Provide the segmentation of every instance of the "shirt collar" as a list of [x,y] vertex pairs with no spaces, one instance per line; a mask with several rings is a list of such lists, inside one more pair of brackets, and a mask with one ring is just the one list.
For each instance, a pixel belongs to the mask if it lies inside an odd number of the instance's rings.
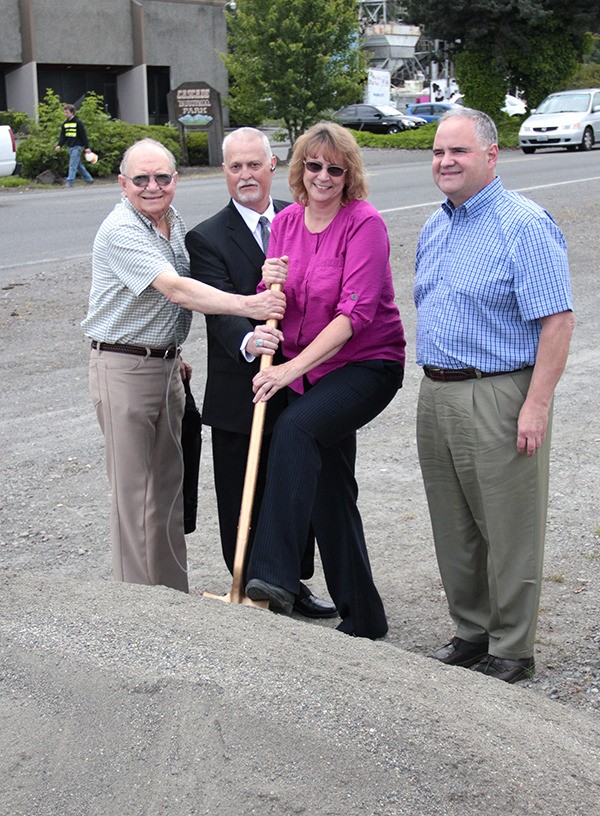
[[275,215],[275,213],[272,198],[270,198],[268,207],[262,214],[245,206],[232,199],[233,204],[248,227],[253,234],[256,232],[258,225],[259,218],[263,215],[265,215],[271,223]]
[[[123,192],[122,197],[122,203],[144,223],[151,229],[155,229],[155,224],[146,216],[137,209],[133,205]],[[170,205],[164,216],[165,220],[170,228],[179,218],[179,213]]]
[[493,181],[488,184],[481,190],[470,198],[459,207],[455,207],[448,198],[441,206],[450,218],[455,212],[462,210],[469,219],[475,217],[491,203],[501,195],[504,189],[499,176],[496,176]]

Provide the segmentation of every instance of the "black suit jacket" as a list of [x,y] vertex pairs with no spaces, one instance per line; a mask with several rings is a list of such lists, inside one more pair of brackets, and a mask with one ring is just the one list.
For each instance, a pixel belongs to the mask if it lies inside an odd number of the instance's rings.
[[[206,315],[208,345],[207,364],[207,377],[202,414],[204,424],[229,431],[250,434],[254,406],[251,380],[259,369],[259,359],[249,364],[242,356],[239,349],[244,336],[253,329],[256,322],[245,318],[227,315]],[[254,294],[262,275],[261,269],[265,256],[231,200],[226,207],[188,232],[186,239],[186,246],[190,256],[190,269],[193,277],[223,291],[247,295]],[[285,391],[281,391],[270,400],[265,423],[265,432],[269,431],[285,400]],[[289,202],[273,200],[275,213],[284,208]]]

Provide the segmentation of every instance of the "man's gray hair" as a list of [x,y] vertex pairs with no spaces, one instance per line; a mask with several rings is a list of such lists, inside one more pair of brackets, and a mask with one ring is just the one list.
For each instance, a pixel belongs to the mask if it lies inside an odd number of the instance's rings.
[[496,125],[489,115],[481,111],[466,107],[458,107],[450,109],[443,114],[438,122],[438,126],[443,122],[455,117],[465,118],[473,121],[474,125],[476,138],[483,148],[486,148],[493,144],[498,144],[498,135]]
[[226,135],[223,141],[222,146],[223,157],[225,161],[227,150],[231,143],[240,139],[248,141],[255,139],[261,139],[266,157],[270,161],[273,155],[268,137],[261,131],[255,128],[249,127],[241,127]]
[[125,152],[120,165],[119,172],[123,175],[127,175],[127,168],[131,152],[140,147],[149,147],[151,146],[159,149],[165,154],[169,161],[171,174],[176,172],[176,161],[173,153],[160,142],[151,138],[144,138],[131,145]]

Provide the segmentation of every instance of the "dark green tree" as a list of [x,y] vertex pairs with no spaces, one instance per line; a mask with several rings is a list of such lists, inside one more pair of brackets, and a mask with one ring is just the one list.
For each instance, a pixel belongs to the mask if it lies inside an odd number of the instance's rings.
[[233,118],[239,123],[257,124],[268,118],[283,120],[292,145],[300,134],[322,117],[324,111],[353,102],[362,95],[361,88],[366,78],[366,61],[359,49],[357,6],[355,0],[238,0],[234,11],[228,11],[228,53],[222,57],[230,76],[230,94],[228,100]]
[[575,89],[579,88],[600,87],[600,35],[591,33],[586,36],[586,43],[583,61],[577,65],[575,72],[565,81],[559,86],[558,90],[570,88]]
[[497,61],[491,61],[489,51],[480,47],[473,47],[463,50],[455,55],[455,74],[457,82],[463,94],[464,105],[487,112],[492,118],[496,118],[503,104],[506,93],[506,81],[497,65]]
[[506,66],[514,84],[521,88],[530,108],[535,108],[551,92],[562,89],[568,84],[567,80],[576,72],[583,56],[585,35],[569,36],[565,34],[562,21],[551,18],[532,29],[529,41],[511,44],[506,53]]
[[461,59],[457,60],[457,78],[468,103],[492,113],[498,110],[482,97],[482,83],[477,84],[473,66],[477,63],[479,70],[495,77],[490,83],[495,87],[498,80],[506,89],[517,85],[523,92],[530,107],[534,107],[550,92],[560,88],[576,69],[586,51],[586,32],[600,30],[600,6],[587,0],[526,0],[407,0],[407,13],[412,22],[420,24],[429,36],[452,43],[455,54],[466,54],[463,63],[466,73],[461,83]]

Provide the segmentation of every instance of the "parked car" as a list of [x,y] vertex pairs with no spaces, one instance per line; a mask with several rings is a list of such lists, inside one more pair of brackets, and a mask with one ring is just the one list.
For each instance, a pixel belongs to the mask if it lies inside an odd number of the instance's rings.
[[9,176],[13,174],[16,167],[16,144],[14,135],[10,126],[6,125],[0,125],[0,176]]
[[460,105],[455,103],[435,102],[429,102],[425,103],[414,103],[407,106],[406,110],[406,114],[420,117],[424,119],[428,122],[433,122],[438,121],[443,114],[448,110],[460,107]]
[[518,97],[508,94],[505,96],[505,103],[501,110],[506,113],[512,116],[517,115],[525,115],[527,111],[526,102]]
[[429,123],[427,121],[425,118],[405,113],[402,113],[403,118],[409,120],[414,123],[414,127],[420,127]]
[[[505,102],[501,110],[506,113],[512,116],[517,115],[525,115],[527,111],[526,102],[518,97],[510,94],[505,95]],[[452,98],[452,102],[464,105],[462,94],[458,94]]]
[[532,111],[530,116],[523,122],[519,131],[519,145],[524,153],[533,154],[536,149],[543,148],[565,147],[568,151],[581,150],[586,151],[591,150],[594,143],[600,139],[600,88],[589,88],[556,92],[545,98],[538,108]]
[[415,121],[415,117],[408,116],[391,106],[360,104],[347,106],[335,112],[334,118],[337,122],[345,127],[377,133],[396,133],[415,128],[426,121]]

